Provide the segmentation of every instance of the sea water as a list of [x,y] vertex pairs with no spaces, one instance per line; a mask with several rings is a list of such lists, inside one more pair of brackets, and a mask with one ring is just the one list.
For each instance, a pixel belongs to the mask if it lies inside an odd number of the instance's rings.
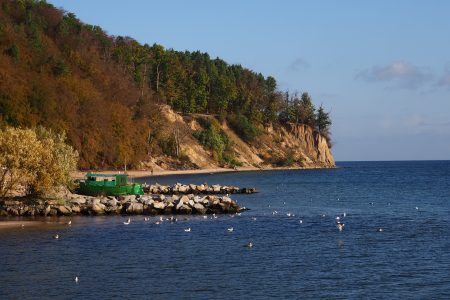
[[[337,169],[321,170],[290,170],[175,176],[143,178],[141,182],[166,184],[181,183],[236,185],[242,187],[256,187],[259,192],[251,195],[231,195],[240,205],[251,209],[239,215],[221,215],[205,219],[201,216],[177,216],[178,222],[164,221],[158,225],[159,215],[144,222],[144,216],[132,216],[130,225],[124,225],[125,216],[72,217],[72,226],[65,225],[69,218],[44,219],[41,226],[0,230],[0,299],[58,298],[97,299],[119,298],[124,299],[233,299],[240,298],[325,299],[342,298],[346,299],[401,298],[450,299],[450,161],[413,161],[409,162],[340,162]],[[346,224],[341,232],[336,225],[337,221]],[[251,241],[253,248],[245,247]],[[52,238],[58,232],[59,239]]]

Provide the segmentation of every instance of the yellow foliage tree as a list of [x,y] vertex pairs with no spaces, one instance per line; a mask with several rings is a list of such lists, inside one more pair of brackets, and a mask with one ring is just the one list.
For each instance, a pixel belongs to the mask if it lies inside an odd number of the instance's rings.
[[78,153],[70,146],[65,143],[65,135],[56,133],[41,127],[34,129],[25,129],[8,127],[0,131],[0,197],[3,197],[16,190],[21,186],[25,188],[27,194],[32,195],[42,195],[47,193],[57,186],[66,185],[70,180],[70,172],[76,169],[76,165],[78,160]]

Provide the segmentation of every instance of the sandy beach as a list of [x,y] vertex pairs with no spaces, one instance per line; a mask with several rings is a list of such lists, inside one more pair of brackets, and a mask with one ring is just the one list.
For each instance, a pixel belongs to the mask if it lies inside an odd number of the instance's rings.
[[[154,170],[153,172],[148,170],[127,170],[127,172],[131,177],[138,178],[156,176],[183,175],[194,174],[222,173],[231,172],[265,171],[284,170],[300,170],[315,169],[319,169],[322,167],[280,167],[274,168],[270,167],[266,168],[248,167],[239,167],[235,169],[229,168],[216,168],[202,169],[180,170]],[[88,171],[78,171],[73,173],[73,178],[83,178]],[[99,171],[90,171],[96,173],[112,173],[123,172],[116,170],[103,170]]]
[[0,229],[21,228],[23,224],[24,227],[38,226],[43,224],[43,222],[37,221],[24,221],[26,220],[20,221],[14,221],[4,220],[0,220]]

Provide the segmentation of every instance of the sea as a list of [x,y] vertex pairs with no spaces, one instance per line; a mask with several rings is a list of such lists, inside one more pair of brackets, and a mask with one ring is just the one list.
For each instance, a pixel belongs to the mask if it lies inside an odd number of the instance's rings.
[[[159,216],[144,222],[144,216],[132,216],[130,225],[124,225],[125,216],[73,217],[71,227],[66,224],[69,218],[43,218],[40,226],[0,230],[0,299],[284,299],[450,299],[450,161],[391,161],[387,162],[338,162],[337,169],[264,171],[141,178],[141,182],[166,184],[183,183],[202,183],[254,187],[260,192],[248,195],[230,195],[249,210],[238,215],[198,216],[177,216],[178,222],[164,221],[158,225]],[[337,228],[337,221],[345,225],[341,231]],[[57,233],[60,239],[52,238]]]

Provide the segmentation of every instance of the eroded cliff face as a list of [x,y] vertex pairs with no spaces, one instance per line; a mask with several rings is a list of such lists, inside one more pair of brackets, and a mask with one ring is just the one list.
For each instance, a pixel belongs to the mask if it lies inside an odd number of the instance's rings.
[[[228,127],[227,122],[222,122],[221,128],[232,142],[236,160],[244,167],[265,168],[287,167],[302,168],[330,168],[335,167],[335,161],[325,138],[310,127],[305,125],[289,124],[285,126],[269,127],[262,129],[262,133],[255,142],[249,144],[242,140],[233,130]],[[222,167],[220,163],[215,160],[211,152],[203,147],[193,136],[193,132],[202,129],[195,116],[183,117],[167,107],[162,110],[167,122],[167,130],[179,135],[181,151],[189,160],[194,167],[200,169],[209,169]],[[153,157],[145,164],[157,170],[165,170],[174,168],[170,157]]]

